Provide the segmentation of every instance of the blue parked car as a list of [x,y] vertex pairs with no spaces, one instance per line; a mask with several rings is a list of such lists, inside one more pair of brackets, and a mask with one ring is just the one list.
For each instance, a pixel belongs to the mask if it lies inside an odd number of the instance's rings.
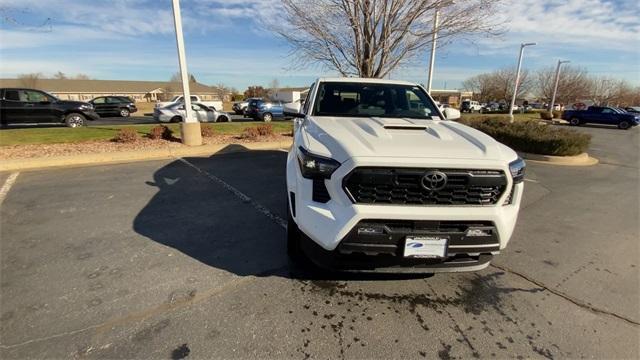
[[568,110],[563,112],[562,119],[569,121],[571,125],[576,126],[587,123],[592,123],[610,125],[615,125],[621,129],[629,129],[629,128],[640,124],[640,118],[636,114],[632,114],[620,109],[613,107],[591,106],[585,110]]
[[282,102],[273,102],[267,101],[260,99],[251,99],[248,104],[245,114],[246,115],[254,119],[266,122],[270,122],[274,119],[284,119],[284,107]]

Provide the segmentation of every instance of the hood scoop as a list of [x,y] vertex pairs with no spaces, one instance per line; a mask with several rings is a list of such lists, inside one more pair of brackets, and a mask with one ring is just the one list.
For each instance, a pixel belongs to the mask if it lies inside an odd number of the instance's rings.
[[427,126],[422,125],[410,124],[404,124],[400,125],[398,124],[394,124],[392,125],[384,125],[384,128],[390,130],[426,130]]

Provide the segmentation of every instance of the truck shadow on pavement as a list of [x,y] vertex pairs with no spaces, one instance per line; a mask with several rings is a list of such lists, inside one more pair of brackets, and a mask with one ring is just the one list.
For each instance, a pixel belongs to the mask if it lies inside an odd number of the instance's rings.
[[[286,220],[286,191],[285,168],[287,153],[283,151],[248,151],[213,156],[206,158],[185,158],[170,163],[155,172],[152,181],[147,181],[147,185],[157,187],[158,191],[134,219],[133,227],[136,232],[150,239],[180,252],[206,265],[241,276],[271,276],[315,280],[396,280],[400,278],[423,278],[427,275],[362,274],[331,273],[297,265],[290,262],[286,253],[286,231],[273,217]],[[237,150],[238,145],[232,145],[233,149],[224,150]]]

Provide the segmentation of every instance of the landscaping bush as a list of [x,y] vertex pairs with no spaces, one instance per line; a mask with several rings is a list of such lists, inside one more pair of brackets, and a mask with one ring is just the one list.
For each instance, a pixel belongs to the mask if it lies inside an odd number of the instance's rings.
[[491,136],[500,142],[508,146],[517,151],[531,153],[546,155],[563,156],[570,156],[577,155],[584,152],[588,149],[591,139],[591,135],[586,134],[575,131],[544,124],[534,120],[520,121],[510,123],[507,119],[491,118],[480,120],[461,120],[461,123],[470,126],[483,132]]
[[544,111],[540,112],[540,118],[544,120],[552,120],[553,118],[552,114],[548,111]]
[[259,138],[260,137],[260,133],[257,127],[246,127],[240,135],[241,140],[242,139],[255,140]]
[[135,129],[131,128],[123,128],[119,130],[118,131],[112,140],[112,141],[122,143],[133,143],[139,140],[139,135],[138,133]]
[[553,113],[553,117],[556,118],[560,119],[562,117],[563,111],[558,110],[554,110]]
[[215,134],[214,130],[212,126],[208,124],[201,124],[201,136],[204,138],[213,137]]
[[270,136],[274,134],[273,127],[271,124],[265,124],[257,126],[257,130],[261,137],[262,136]]
[[160,125],[152,128],[151,129],[148,135],[149,138],[155,140],[161,139],[168,140],[172,140],[174,139],[173,135],[173,131],[168,127],[164,125]]

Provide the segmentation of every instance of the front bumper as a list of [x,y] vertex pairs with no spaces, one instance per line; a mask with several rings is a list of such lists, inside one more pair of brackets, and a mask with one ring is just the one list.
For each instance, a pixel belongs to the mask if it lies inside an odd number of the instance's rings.
[[[400,162],[392,158],[356,158],[343,163],[329,180],[324,180],[330,200],[325,203],[313,200],[313,180],[302,178],[294,153],[290,155],[287,171],[287,182],[292,201],[292,215],[304,238],[303,248],[308,255],[323,266],[340,269],[344,266],[349,267],[352,260],[360,267],[377,269],[388,268],[395,272],[398,267],[420,268],[422,272],[453,271],[473,271],[487,266],[492,256],[506,247],[515,227],[524,188],[523,183],[514,184],[509,176],[506,189],[494,205],[479,206],[405,205],[354,204],[343,189],[342,179],[357,166],[398,166],[411,167],[424,166],[426,161],[430,167],[486,169],[503,170],[506,174],[510,172],[506,163],[486,160],[424,159],[404,159]],[[392,249],[388,254],[362,251],[344,252],[346,241],[359,224],[367,221],[441,223],[448,222],[484,224],[490,226],[494,237],[491,242],[470,243],[478,239],[467,239],[447,233],[451,240],[447,258],[443,260],[405,259],[402,253],[406,236],[415,234],[411,232],[397,232],[393,234]],[[474,247],[461,245],[483,245]],[[512,200],[507,204],[509,195]]]
[[97,112],[93,111],[89,110],[91,111],[83,111],[83,114],[87,119],[92,120],[96,120],[100,118],[100,117]]

